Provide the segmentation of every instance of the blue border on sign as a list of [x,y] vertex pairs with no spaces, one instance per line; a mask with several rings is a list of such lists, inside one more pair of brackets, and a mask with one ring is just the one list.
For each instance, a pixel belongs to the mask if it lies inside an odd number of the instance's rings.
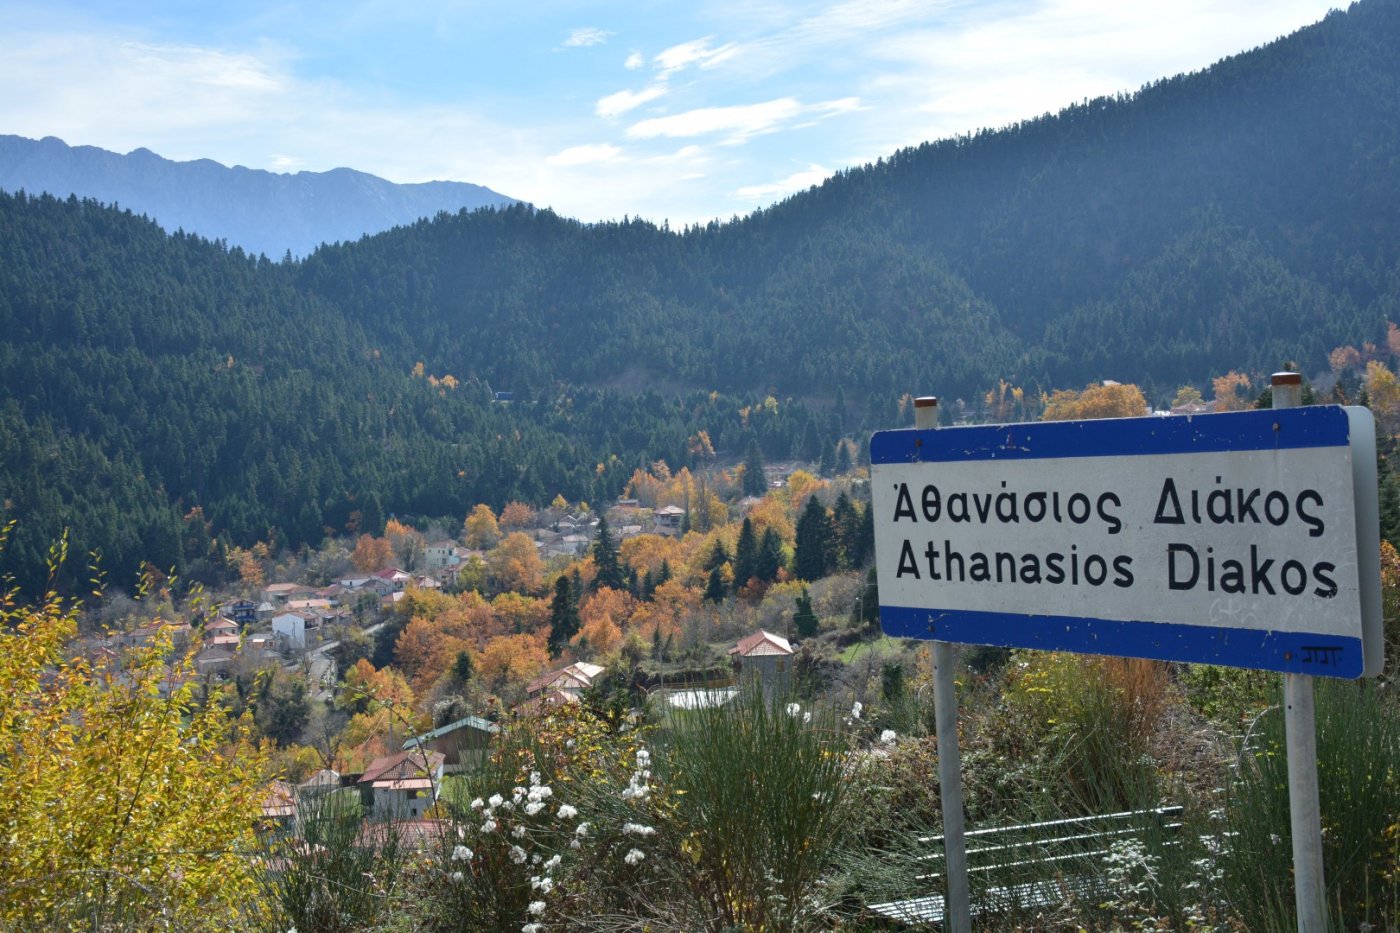
[[1228,666],[1357,679],[1363,672],[1362,639],[1310,633],[1268,631],[1156,622],[1120,621],[1057,616],[880,606],[882,631],[888,636],[977,645],[1026,648]]
[[920,430],[907,429],[877,432],[871,437],[871,464],[1097,457],[1292,449],[1349,445],[1349,426],[1345,409],[1334,405],[1200,415],[1005,424]]

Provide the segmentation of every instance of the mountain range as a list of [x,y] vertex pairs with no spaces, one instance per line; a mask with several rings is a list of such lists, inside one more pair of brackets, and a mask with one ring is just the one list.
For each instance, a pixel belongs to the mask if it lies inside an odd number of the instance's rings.
[[673,470],[740,453],[755,439],[766,456],[818,459],[841,437],[898,424],[902,394],[936,393],[975,412],[982,395],[1005,381],[1031,395],[1106,379],[1137,382],[1155,404],[1231,370],[1260,375],[1289,364],[1322,373],[1333,347],[1384,342],[1400,314],[1400,0],[1363,0],[1295,34],[1192,73],[1022,123],[904,149],[742,219],[672,230],[636,220],[588,225],[522,204],[436,215],[315,249],[303,260],[278,262],[185,232],[172,235],[133,212],[74,197],[0,195],[0,520],[20,519],[0,565],[23,581],[43,580],[46,549],[67,526],[80,553],[96,549],[128,579],[141,559],[217,577],[219,549],[263,539],[294,545],[365,527],[366,516],[461,517],[474,502],[601,500],[620,494],[634,468],[664,458]]
[[207,159],[184,162],[170,161],[142,147],[124,155],[89,146],[71,146],[53,136],[37,140],[0,134],[0,190],[70,195],[113,203],[150,217],[171,233],[180,229],[277,259],[286,255],[305,256],[321,244],[353,240],[440,213],[512,204],[515,200],[479,185],[441,181],[400,185],[350,168],[286,174],[223,165]]

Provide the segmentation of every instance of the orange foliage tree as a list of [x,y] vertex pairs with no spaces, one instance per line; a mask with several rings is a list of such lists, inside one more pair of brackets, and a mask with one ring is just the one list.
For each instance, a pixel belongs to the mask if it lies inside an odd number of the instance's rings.
[[532,678],[545,670],[550,662],[545,634],[521,633],[499,636],[489,641],[475,661],[476,671],[491,692],[498,694],[521,687]]
[[351,561],[356,570],[362,573],[371,573],[388,567],[393,558],[393,552],[389,541],[385,538],[377,538],[368,534],[363,534],[358,538],[356,546],[351,556]]
[[1244,410],[1249,407],[1250,401],[1247,396],[1251,384],[1248,375],[1232,371],[1222,376],[1215,377],[1212,381],[1215,403],[1217,412]]

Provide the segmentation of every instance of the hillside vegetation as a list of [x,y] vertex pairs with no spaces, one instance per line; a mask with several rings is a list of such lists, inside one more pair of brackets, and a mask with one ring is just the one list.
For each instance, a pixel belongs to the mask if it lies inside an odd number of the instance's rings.
[[738,458],[754,438],[768,458],[816,457],[842,437],[893,424],[904,392],[934,392],[969,403],[949,409],[975,418],[984,392],[1012,384],[1028,397],[1105,378],[1132,379],[1160,406],[1184,383],[1203,388],[1229,370],[1263,373],[1290,361],[1319,373],[1333,347],[1382,342],[1400,301],[1400,1],[1367,0],[1278,42],[1120,97],[1083,102],[1033,121],[904,150],[746,218],[676,231],[636,221],[586,225],[525,206],[447,215],[279,264],[186,235],[167,236],[150,221],[77,199],[0,195],[0,515],[21,521],[0,567],[38,593],[47,545],[71,526],[75,553],[99,552],[113,579],[129,586],[141,561],[213,581],[227,545],[314,543],[386,518],[459,516],[473,503],[616,497],[635,468],[663,458],[674,467]]

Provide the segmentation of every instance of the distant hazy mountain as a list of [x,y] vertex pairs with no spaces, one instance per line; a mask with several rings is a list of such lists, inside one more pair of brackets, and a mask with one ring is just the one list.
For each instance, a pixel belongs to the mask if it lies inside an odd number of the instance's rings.
[[72,147],[52,136],[38,141],[0,134],[0,190],[92,198],[150,216],[169,232],[181,229],[278,259],[288,251],[302,257],[323,243],[350,241],[442,212],[512,204],[515,200],[479,185],[456,182],[397,184],[351,169],[283,174],[224,165],[205,159],[188,162],[169,161],[142,147],[124,155],[89,146]]

